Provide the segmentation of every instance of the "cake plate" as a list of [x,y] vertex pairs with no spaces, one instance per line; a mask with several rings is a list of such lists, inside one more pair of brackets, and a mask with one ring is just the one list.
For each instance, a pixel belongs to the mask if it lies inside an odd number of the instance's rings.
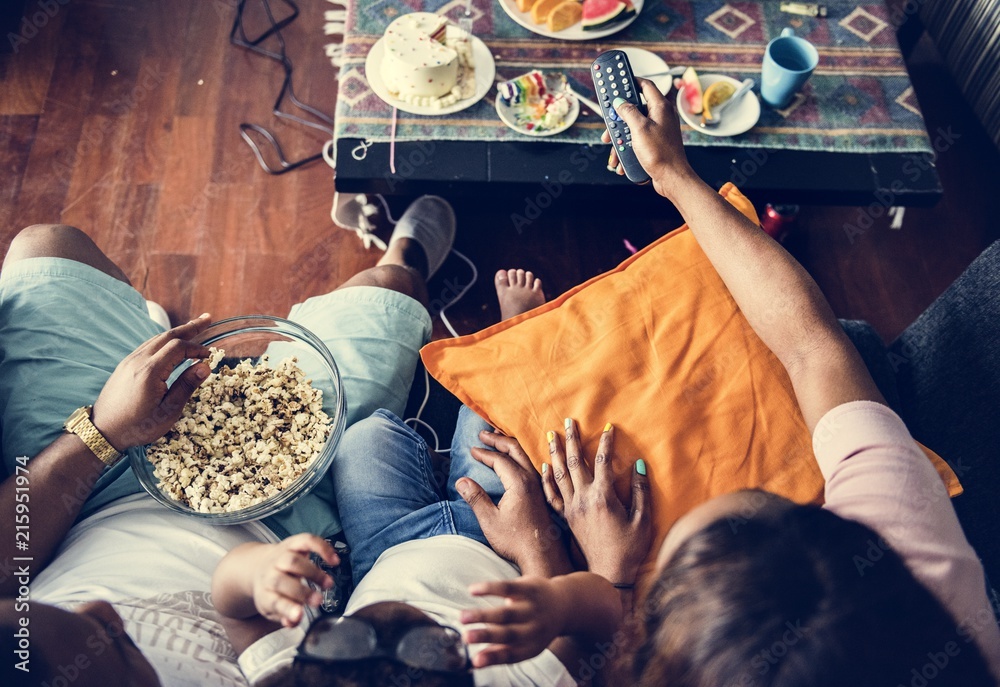
[[[475,72],[475,92],[471,97],[460,100],[450,106],[439,108],[417,105],[400,100],[391,95],[382,79],[380,68],[384,53],[384,39],[380,38],[371,48],[365,61],[365,72],[369,85],[374,93],[387,104],[396,108],[400,111],[412,114],[437,116],[451,114],[467,109],[482,99],[494,84],[496,72],[495,62],[491,51],[482,40],[475,36],[470,36]],[[462,30],[455,26],[449,25],[447,29],[449,37]]]

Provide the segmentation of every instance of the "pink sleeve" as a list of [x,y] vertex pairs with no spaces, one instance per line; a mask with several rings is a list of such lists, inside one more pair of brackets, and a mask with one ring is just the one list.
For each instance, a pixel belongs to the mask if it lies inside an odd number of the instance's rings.
[[829,411],[818,424],[813,436],[814,452],[826,482],[825,507],[842,517],[862,523],[881,535],[855,562],[861,572],[869,565],[875,564],[883,548],[890,547],[902,558],[916,578],[935,595],[957,620],[960,634],[976,641],[996,677],[1000,677],[1000,632],[986,595],[984,572],[977,556],[965,537],[945,487],[934,467],[912,438],[901,419],[885,405],[868,401],[859,401],[842,405]]

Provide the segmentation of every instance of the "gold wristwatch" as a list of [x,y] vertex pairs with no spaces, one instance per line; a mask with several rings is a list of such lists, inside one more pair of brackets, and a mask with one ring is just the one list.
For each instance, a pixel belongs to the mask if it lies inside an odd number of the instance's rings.
[[109,467],[113,466],[122,458],[123,454],[119,452],[112,446],[91,421],[92,404],[75,410],[64,424],[64,429],[69,432],[78,435],[91,451],[104,463]]

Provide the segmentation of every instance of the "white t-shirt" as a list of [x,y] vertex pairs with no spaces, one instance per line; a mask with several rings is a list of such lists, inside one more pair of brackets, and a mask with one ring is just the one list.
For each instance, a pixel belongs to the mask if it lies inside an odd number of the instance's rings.
[[918,581],[934,594],[955,619],[961,640],[976,643],[996,679],[1000,680],[1000,631],[986,594],[985,575],[978,557],[965,537],[945,487],[936,470],[916,444],[901,419],[889,408],[876,402],[860,401],[842,405],[829,411],[816,426],[813,437],[814,452],[826,482],[825,507],[843,517],[865,524],[880,535],[880,540],[854,558],[859,574],[877,563],[883,543],[900,556]]
[[[430,538],[410,541],[394,546],[383,553],[355,590],[345,610],[345,615],[377,602],[394,601],[407,603],[424,612],[440,623],[461,630],[460,611],[469,608],[498,606],[504,599],[470,596],[467,588],[472,584],[485,581],[514,579],[520,576],[518,570],[487,547],[471,539],[456,535],[442,535]],[[492,666],[474,671],[474,683],[479,686],[502,687],[574,687],[576,683],[560,660],[548,649],[533,659],[512,665]],[[290,664],[305,631],[300,627],[275,632],[254,643],[238,659],[251,685]],[[469,645],[470,657],[474,656],[487,645]]]
[[32,600],[66,608],[97,599],[109,601],[123,618],[125,629],[156,670],[164,687],[231,687],[247,685],[210,598],[212,573],[223,556],[234,547],[249,541],[278,541],[265,526],[256,523],[240,526],[206,525],[190,517],[168,511],[143,493],[119,499],[72,528],[50,564],[31,584]]

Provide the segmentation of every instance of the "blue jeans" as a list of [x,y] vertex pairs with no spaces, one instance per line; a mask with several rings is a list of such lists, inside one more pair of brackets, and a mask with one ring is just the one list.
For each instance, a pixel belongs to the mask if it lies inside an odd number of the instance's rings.
[[503,485],[493,470],[475,460],[470,453],[471,446],[480,446],[478,432],[491,427],[464,405],[459,413],[449,462],[436,471],[432,463],[428,446],[420,436],[389,411],[383,409],[356,423],[345,432],[332,466],[334,489],[345,537],[351,549],[351,565],[355,584],[359,583],[384,551],[403,542],[446,534],[457,534],[488,544],[472,510],[454,488],[455,481],[463,476],[473,479],[497,502],[504,492]]

